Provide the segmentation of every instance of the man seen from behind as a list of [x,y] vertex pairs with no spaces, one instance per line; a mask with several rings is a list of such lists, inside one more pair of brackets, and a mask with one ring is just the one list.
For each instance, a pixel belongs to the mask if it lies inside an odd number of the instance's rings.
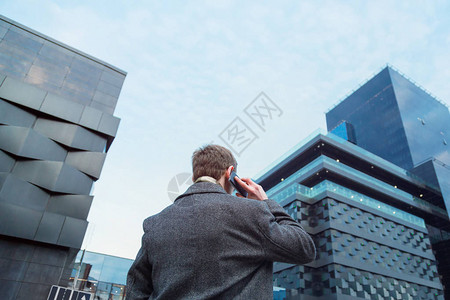
[[248,178],[234,178],[247,191],[248,198],[232,196],[233,187],[229,180],[232,171],[236,171],[237,163],[231,152],[226,148],[216,145],[207,145],[195,151],[192,156],[193,178],[194,184],[171,205],[158,214],[144,220],[144,233],[141,247],[134,262],[129,271],[127,281],[127,300],[155,299],[159,300],[192,299],[273,299],[272,280],[273,261],[297,264],[305,264],[315,259],[315,247],[311,238],[297,222],[291,218],[277,202],[268,199],[262,187]]

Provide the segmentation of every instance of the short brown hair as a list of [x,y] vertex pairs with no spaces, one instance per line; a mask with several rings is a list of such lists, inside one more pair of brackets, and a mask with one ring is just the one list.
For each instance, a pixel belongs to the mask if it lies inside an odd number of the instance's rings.
[[219,180],[229,166],[233,166],[236,171],[237,165],[236,160],[230,150],[218,145],[214,145],[210,144],[199,148],[193,153],[192,157],[193,179],[194,181],[198,178],[202,176],[208,176],[212,177],[217,180]]

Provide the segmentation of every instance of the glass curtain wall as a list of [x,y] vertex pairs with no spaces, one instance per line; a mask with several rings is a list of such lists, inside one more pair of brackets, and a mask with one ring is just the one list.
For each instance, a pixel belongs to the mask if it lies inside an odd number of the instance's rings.
[[126,293],[126,275],[134,260],[81,250],[80,250],[75,260],[74,268],[73,268],[69,283],[69,287],[78,290],[92,293],[94,300],[121,300],[125,299]]

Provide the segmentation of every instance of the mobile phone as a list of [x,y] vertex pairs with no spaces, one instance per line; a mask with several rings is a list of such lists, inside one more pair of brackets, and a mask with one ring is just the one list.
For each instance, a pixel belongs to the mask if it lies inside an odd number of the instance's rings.
[[236,173],[235,171],[232,171],[230,175],[230,179],[229,180],[234,187],[243,197],[247,197],[248,195],[247,191],[234,179],[237,175],[238,178],[240,178]]

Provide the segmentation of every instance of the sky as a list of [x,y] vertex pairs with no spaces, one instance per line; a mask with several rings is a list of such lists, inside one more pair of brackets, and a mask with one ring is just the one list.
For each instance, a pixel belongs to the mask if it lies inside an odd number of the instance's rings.
[[[392,66],[445,103],[450,105],[450,17],[450,1],[444,1],[244,1],[98,1],[1,0],[0,14],[128,72],[114,115],[122,119],[115,141],[109,151],[100,179],[95,183],[94,200],[88,217],[89,227],[82,247],[90,251],[130,258],[134,258],[140,246],[143,220],[171,204],[170,192],[183,191],[188,185],[175,182],[174,178],[182,180],[191,173],[191,154],[198,147],[211,142],[226,146],[225,141],[230,141],[228,134],[238,123],[252,133],[246,148],[236,148],[239,176],[253,178],[275,160],[319,128],[326,129],[325,113],[388,64]],[[265,123],[261,126],[261,118],[251,112],[256,104],[260,105],[260,114],[265,114]]]

